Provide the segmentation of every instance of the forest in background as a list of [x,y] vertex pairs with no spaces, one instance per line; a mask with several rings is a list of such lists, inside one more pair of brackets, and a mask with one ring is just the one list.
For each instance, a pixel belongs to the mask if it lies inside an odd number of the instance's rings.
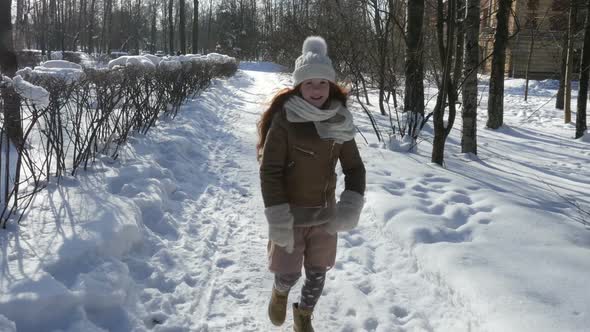
[[[578,100],[575,116],[577,139],[587,132],[586,111],[590,56],[590,0],[410,0],[230,0],[204,1],[167,0],[11,0],[0,2],[0,69],[5,77],[12,78],[25,63],[17,56],[25,50],[37,50],[42,60],[53,59],[52,53],[65,57],[66,52],[83,52],[104,63],[120,55],[154,54],[171,61],[174,55],[220,53],[241,60],[270,61],[290,67],[301,52],[300,44],[308,35],[321,35],[328,42],[328,52],[342,84],[348,87],[354,100],[360,104],[370,120],[379,141],[386,142],[393,137],[400,141],[409,141],[410,151],[419,143],[421,131],[427,123],[434,129],[431,161],[444,166],[445,142],[457,119],[461,120],[461,152],[477,155],[478,72],[489,74],[486,128],[497,129],[503,125],[504,101],[504,80],[507,74],[509,47],[514,40],[529,38],[531,45],[527,61],[525,100],[528,92],[528,71],[536,35],[541,35],[542,22],[561,20],[560,30],[552,32],[560,37],[555,43],[560,49],[561,69],[559,74],[560,88],[555,98],[556,108],[564,110],[564,123],[572,122],[571,92],[573,79],[579,80]],[[23,103],[11,84],[2,84],[2,132],[21,152],[24,146],[21,110]],[[390,118],[390,127],[385,130],[376,126],[375,115],[369,111],[369,91],[377,91],[379,113]],[[425,98],[425,84],[438,90],[436,95]],[[492,52],[482,52],[482,42],[488,39]]]

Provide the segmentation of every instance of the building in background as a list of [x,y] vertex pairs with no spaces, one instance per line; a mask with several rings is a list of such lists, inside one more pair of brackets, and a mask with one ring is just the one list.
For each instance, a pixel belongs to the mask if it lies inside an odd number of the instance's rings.
[[[566,48],[570,0],[513,0],[512,7],[512,14],[509,23],[509,36],[515,35],[510,39],[506,53],[506,74],[510,77],[520,78],[525,77],[528,59],[530,55],[529,78],[534,79],[559,79],[562,50]],[[484,73],[489,73],[491,66],[491,59],[496,21],[495,16],[498,0],[481,0],[481,24],[480,43],[482,60],[486,59],[482,67]],[[576,40],[574,46],[574,73],[579,73],[585,14],[585,7],[580,3],[576,19]]]

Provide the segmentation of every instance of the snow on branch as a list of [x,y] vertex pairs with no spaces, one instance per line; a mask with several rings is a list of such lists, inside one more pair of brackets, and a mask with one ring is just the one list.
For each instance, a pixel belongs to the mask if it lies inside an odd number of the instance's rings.
[[29,82],[25,81],[19,74],[13,78],[13,82],[15,90],[21,97],[27,99],[34,105],[39,108],[46,108],[49,104],[49,92],[42,87],[34,85]]

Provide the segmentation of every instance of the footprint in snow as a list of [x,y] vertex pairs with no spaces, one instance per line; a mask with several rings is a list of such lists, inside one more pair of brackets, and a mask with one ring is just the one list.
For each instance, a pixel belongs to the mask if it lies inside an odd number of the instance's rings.
[[405,308],[395,305],[392,308],[391,306],[390,312],[398,318],[404,318],[408,316],[408,312]]
[[372,293],[374,289],[374,288],[371,281],[369,280],[365,280],[360,282],[357,284],[357,287],[363,294],[368,295]]
[[450,183],[451,181],[452,180],[442,177],[432,177],[428,178],[427,182],[433,183],[434,182],[446,183]]
[[219,258],[216,262],[216,266],[220,268],[224,269],[230,266],[235,264],[236,263],[232,260],[227,258]]
[[344,234],[343,238],[346,242],[345,241],[345,246],[349,248],[353,247],[357,247],[360,246],[365,243],[365,240],[361,235],[357,234]]
[[367,318],[364,322],[364,326],[367,331],[374,331],[378,328],[379,324],[378,320],[374,317],[369,317],[371,318]]

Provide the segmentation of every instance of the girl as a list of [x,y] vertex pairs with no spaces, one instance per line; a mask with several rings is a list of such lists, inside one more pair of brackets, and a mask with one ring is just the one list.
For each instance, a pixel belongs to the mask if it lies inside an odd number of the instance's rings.
[[[268,248],[269,268],[275,277],[268,313],[272,324],[279,326],[283,324],[286,314],[288,293],[299,279],[304,266],[306,276],[299,302],[293,304],[294,330],[298,332],[314,331],[311,322],[311,314],[323,290],[326,273],[335,263],[337,243],[337,232],[350,230],[356,226],[364,203],[365,169],[354,138],[355,130],[351,114],[346,107],[347,92],[335,84],[335,74],[324,39],[320,37],[309,37],[304,41],[302,54],[296,61],[293,74],[294,88],[283,89],[274,98],[268,110],[264,112],[258,125],[259,141],[257,147],[260,166],[261,187],[269,229],[269,243]],[[345,188],[337,204],[335,196],[336,180],[335,168],[339,159],[345,178]]]

